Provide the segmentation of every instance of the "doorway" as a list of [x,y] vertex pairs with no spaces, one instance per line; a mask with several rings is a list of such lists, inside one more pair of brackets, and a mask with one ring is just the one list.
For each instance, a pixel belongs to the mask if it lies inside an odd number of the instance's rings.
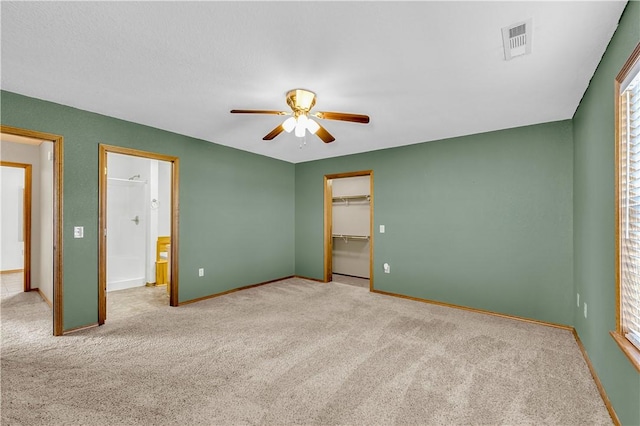
[[20,285],[20,290],[26,292],[31,291],[31,209],[32,187],[32,165],[5,161],[0,161],[0,176],[2,200],[2,223],[0,229],[2,252],[0,258],[0,273],[2,277],[2,291],[6,293],[16,292]]
[[373,190],[374,186],[372,170],[327,175],[324,179],[324,282],[330,282],[339,274],[344,283],[359,286],[366,285],[371,291],[373,287]]
[[[178,249],[178,158],[144,151],[101,144],[99,149],[100,173],[99,195],[100,205],[100,229],[102,233],[99,244],[99,325],[105,324],[107,315],[107,292],[164,285],[169,306],[177,306],[178,300]],[[160,301],[163,293],[154,291],[152,297]],[[132,299],[119,294],[119,298]]]
[[[0,124],[0,130],[3,140],[14,143],[23,144],[30,144],[34,141],[53,143],[46,149],[47,159],[51,164],[50,177],[53,181],[50,189],[51,193],[48,207],[41,206],[41,210],[46,210],[50,216],[45,220],[49,227],[49,238],[40,240],[41,253],[47,252],[49,256],[40,256],[48,262],[45,269],[52,271],[52,277],[48,276],[51,294],[45,295],[52,298],[51,302],[53,309],[53,336],[60,336],[64,334],[63,310],[63,277],[62,273],[63,253],[63,214],[62,205],[63,183],[62,179],[63,173],[63,137],[59,135],[8,126]],[[31,289],[31,266],[24,268],[25,274],[24,288],[26,292]],[[31,244],[25,244],[25,267],[32,257]],[[25,233],[25,241],[30,241],[30,236]],[[31,223],[31,219],[24,218],[25,222]],[[25,194],[25,199],[32,196]]]

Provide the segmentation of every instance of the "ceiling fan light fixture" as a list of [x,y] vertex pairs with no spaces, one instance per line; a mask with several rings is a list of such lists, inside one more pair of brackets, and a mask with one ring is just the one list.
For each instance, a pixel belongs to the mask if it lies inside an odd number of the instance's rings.
[[306,115],[301,115],[297,117],[297,124],[295,128],[295,135],[298,137],[303,137],[307,128],[307,125],[308,119]]
[[289,117],[288,119],[283,122],[282,126],[287,133],[290,133],[296,126],[296,118],[294,117]]
[[292,112],[273,110],[258,110],[234,109],[229,112],[234,113],[257,114],[292,115],[262,138],[265,140],[272,140],[281,133],[285,131],[290,134],[295,128],[295,136],[301,138],[305,137],[307,129],[312,134],[316,135],[325,143],[335,142],[335,138],[324,127],[317,122],[309,118],[309,113],[319,119],[334,120],[367,124],[370,120],[368,115],[330,111],[326,111],[310,112],[316,102],[315,93],[304,89],[294,89],[287,92],[286,101]]
[[308,119],[306,125],[307,130],[311,133],[314,134],[318,131],[320,127],[318,123],[311,119]]
[[307,90],[301,89],[297,89],[289,92],[288,97],[292,97],[292,102],[295,106],[295,108],[303,110],[308,111],[314,106],[315,102],[315,93]]

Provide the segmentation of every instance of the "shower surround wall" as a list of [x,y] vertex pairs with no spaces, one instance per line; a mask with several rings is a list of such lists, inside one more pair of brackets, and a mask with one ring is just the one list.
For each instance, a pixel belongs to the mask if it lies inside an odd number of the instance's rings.
[[155,243],[159,235],[168,235],[169,224],[165,223],[171,214],[164,214],[164,210],[170,210],[170,192],[164,183],[168,179],[163,175],[168,174],[170,183],[170,164],[133,156],[108,153],[107,205],[107,291],[112,291],[141,286],[155,282]]
[[149,167],[142,159],[110,153],[108,157],[107,202],[107,292],[145,285],[146,243],[147,209],[146,201],[148,189]]

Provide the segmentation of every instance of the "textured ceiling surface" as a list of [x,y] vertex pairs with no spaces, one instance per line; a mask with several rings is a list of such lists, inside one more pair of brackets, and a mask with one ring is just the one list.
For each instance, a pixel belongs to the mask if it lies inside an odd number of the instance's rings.
[[[625,1],[511,2],[29,2],[1,2],[1,89],[171,131],[294,163],[570,118],[572,117],[625,8]],[[372,117],[369,125],[324,120],[320,121],[337,139],[328,145],[311,134],[304,141],[286,132],[268,143],[261,138],[285,118],[273,115],[232,115],[228,111],[235,108],[288,110],[284,94],[293,88],[304,88],[317,92],[316,110],[362,113]],[[501,28],[532,18],[532,54],[504,61]]]

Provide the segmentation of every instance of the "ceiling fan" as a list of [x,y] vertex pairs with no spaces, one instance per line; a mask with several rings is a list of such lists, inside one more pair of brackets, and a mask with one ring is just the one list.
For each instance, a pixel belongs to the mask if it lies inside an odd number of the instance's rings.
[[263,140],[271,140],[284,131],[288,132],[295,131],[295,135],[299,137],[303,137],[307,130],[311,133],[316,135],[326,143],[332,142],[336,139],[322,126],[311,118],[310,116],[320,119],[335,120],[360,123],[364,124],[369,123],[369,116],[360,114],[345,113],[339,112],[310,112],[316,101],[316,96],[314,92],[302,89],[295,89],[287,92],[286,99],[287,103],[292,111],[260,110],[246,110],[234,109],[229,112],[234,113],[264,114],[287,115],[292,115],[265,136],[264,135]]

